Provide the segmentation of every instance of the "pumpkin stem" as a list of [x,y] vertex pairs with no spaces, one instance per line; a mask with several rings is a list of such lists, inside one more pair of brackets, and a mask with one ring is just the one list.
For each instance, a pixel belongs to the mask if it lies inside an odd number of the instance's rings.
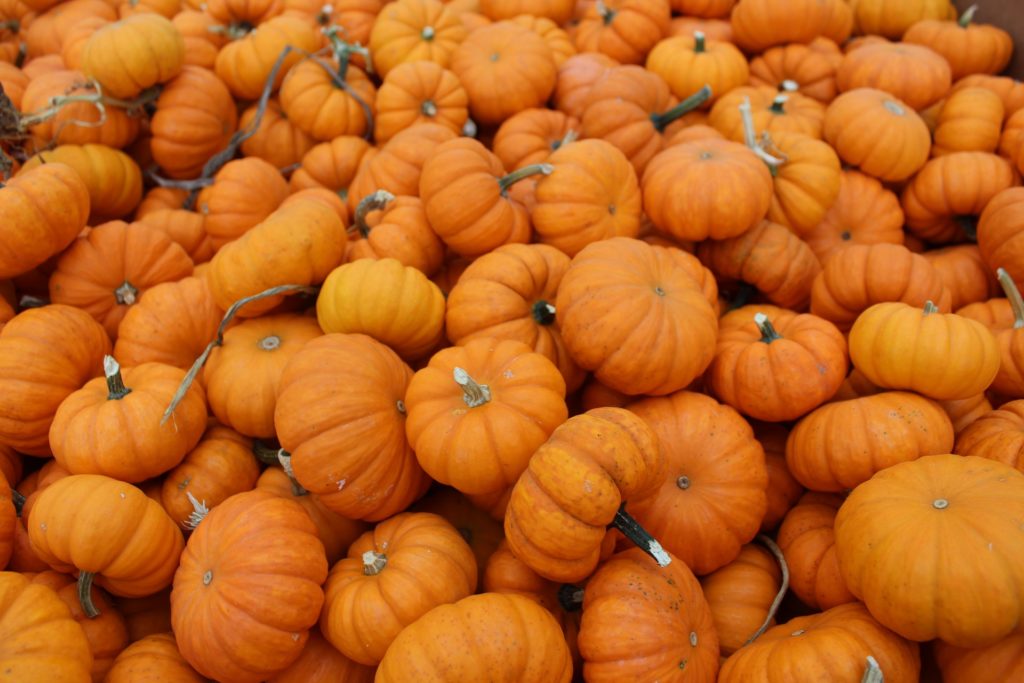
[[163,425],[170,418],[186,394],[214,348],[223,344],[223,337],[225,330],[240,309],[249,303],[269,297],[297,293],[312,295],[318,292],[319,288],[302,285],[280,285],[241,299],[232,304],[224,316],[219,326],[215,337],[206,347],[193,364],[179,386],[162,416],[159,424]]
[[932,301],[928,300],[923,307],[923,311],[924,315],[928,315],[939,312],[939,310]]
[[577,140],[580,134],[576,130],[570,129],[565,134],[560,140],[556,140],[551,143],[550,148],[554,151]]
[[112,356],[106,355],[103,360],[104,372],[108,389],[108,400],[118,400],[129,394],[132,390],[124,385],[119,364]]
[[782,92],[795,92],[799,90],[799,84],[795,81],[791,79],[785,79],[778,85],[778,90]]
[[958,21],[959,27],[967,28],[972,21],[978,9],[978,5],[974,4],[969,7],[963,12]]
[[610,526],[622,532],[624,536],[653,558],[659,566],[664,567],[671,563],[671,557],[663,548],[659,542],[655,539],[630,515],[625,511],[625,503],[621,504]]
[[978,220],[975,216],[967,215],[960,215],[953,218],[954,223],[960,228],[968,239],[973,242],[977,242],[977,224]]
[[788,95],[784,94],[780,94],[775,97],[768,110],[775,114],[781,115],[786,113],[784,107],[785,103],[789,100]]
[[756,539],[769,550],[779,564],[781,571],[781,581],[780,588],[775,597],[762,624],[758,629],[743,645],[750,644],[766,631],[771,625],[789,587],[789,569],[781,549],[767,534],[759,534]]
[[380,189],[363,198],[357,206],[354,219],[354,226],[359,232],[364,239],[368,237],[371,230],[366,221],[366,215],[372,211],[385,209],[388,203],[394,200],[395,196],[386,190]]
[[17,516],[21,516],[22,509],[26,501],[26,497],[18,491],[12,487],[10,489],[11,499],[15,509]]
[[139,293],[138,289],[136,287],[126,280],[116,289],[114,291],[116,302],[120,305],[133,305],[137,301]]
[[783,338],[775,329],[771,322],[765,314],[759,312],[754,315],[754,321],[762,335],[760,342],[769,343],[776,340]]
[[387,566],[387,555],[372,550],[368,550],[362,554],[363,566],[363,573],[367,576],[377,576]]
[[183,526],[189,530],[194,530],[203,519],[209,514],[210,510],[205,504],[205,500],[201,501],[197,500],[189,490],[186,493],[187,498],[192,505],[193,509],[188,518],[183,522]]
[[1010,303],[1014,316],[1014,321],[1013,328],[1016,329],[1024,328],[1024,301],[1018,288],[1009,273],[1003,268],[997,268],[997,278],[1005,294]]
[[330,26],[320,30],[322,34],[326,36],[332,53],[338,64],[335,74],[337,80],[344,81],[351,58],[355,54],[363,56],[366,64],[368,73],[373,73],[371,57],[368,49],[360,44],[347,42],[340,37],[340,29],[336,26]]
[[49,106],[41,110],[21,115],[18,120],[18,131],[23,132],[56,116],[65,106],[75,103],[92,104],[99,113],[99,120],[93,121],[70,120],[68,124],[86,127],[95,127],[103,124],[106,120],[107,107],[120,108],[133,115],[142,111],[145,106],[154,102],[162,91],[161,86],[154,86],[145,90],[132,100],[125,100],[104,95],[100,84],[93,79],[84,84],[78,84],[86,92],[79,94],[54,96],[48,101]]
[[433,101],[428,99],[429,100],[425,100],[421,103],[420,110],[423,115],[433,118],[438,114],[438,109],[436,105]]
[[91,593],[94,575],[92,572],[81,571],[78,577],[77,584],[77,592],[80,604],[85,614],[88,618],[92,619],[100,615],[99,611],[95,606],[93,602]]
[[554,169],[552,165],[544,163],[532,164],[516,170],[502,177],[497,179],[501,194],[505,196],[509,188],[517,182],[533,175],[550,175]]
[[709,99],[713,94],[711,86],[706,84],[696,92],[686,98],[678,104],[665,112],[659,113],[651,113],[650,118],[656,130],[661,132],[671,123],[687,113],[696,109]]
[[694,53],[698,54],[706,52],[706,37],[704,32],[700,31],[694,31]]
[[616,16],[616,12],[608,7],[603,0],[596,0],[595,7],[598,14],[602,19],[604,26],[610,25]]
[[433,40],[436,35],[436,30],[431,26],[425,26],[421,31],[421,36],[422,40],[429,42]]
[[[292,458],[291,454],[286,451],[282,448],[277,453],[277,459],[283,470],[288,477],[291,484],[293,495],[297,497],[307,495],[308,491],[298,482],[295,476],[291,462]],[[345,480],[342,480],[339,484],[339,491],[344,486]]]
[[486,404],[491,400],[491,394],[489,386],[476,383],[470,376],[467,371],[460,367],[455,367],[453,373],[454,381],[463,389],[463,398],[466,404],[471,408]]
[[257,460],[262,463],[268,465],[275,466],[280,464],[278,458],[279,448],[272,447],[257,439],[253,443],[252,451]]
[[861,683],[884,683],[884,678],[883,673],[876,659],[872,656],[868,655],[866,659],[866,668],[862,678]]
[[556,316],[556,308],[546,300],[538,300],[532,307],[532,314],[534,319],[538,324],[547,326],[552,324],[555,320]]
[[557,600],[562,609],[567,612],[574,612],[582,609],[584,597],[584,589],[572,584],[562,584],[557,591]]
[[767,165],[773,176],[777,173],[777,168],[784,163],[783,159],[772,156],[767,152],[757,143],[756,132],[754,127],[752,110],[749,97],[745,97],[743,103],[738,106],[743,124],[744,140],[745,144]]
[[476,138],[478,131],[478,126],[472,119],[468,118],[463,125],[460,132],[463,137],[472,138]]

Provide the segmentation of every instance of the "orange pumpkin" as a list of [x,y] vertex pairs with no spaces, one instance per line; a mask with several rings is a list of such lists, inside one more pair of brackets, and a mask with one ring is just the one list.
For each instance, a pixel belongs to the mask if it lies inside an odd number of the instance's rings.
[[551,154],[578,137],[580,130],[580,123],[577,118],[557,110],[540,108],[530,108],[514,114],[503,122],[494,135],[492,148],[506,169],[516,170],[532,164],[545,162]]
[[101,144],[70,145],[66,144],[38,154],[26,161],[19,170],[19,174],[26,173],[37,166],[56,162],[71,166],[85,184],[89,194],[90,221],[95,223],[127,216],[136,208],[142,197],[142,175],[138,164],[124,152]]
[[266,683],[309,683],[319,681],[343,681],[347,683],[373,683],[374,675],[374,668],[358,664],[343,655],[322,636],[319,629],[312,629],[308,640],[299,657],[288,667],[269,678]]
[[278,87],[290,69],[303,58],[303,53],[313,53],[319,48],[319,37],[314,23],[301,16],[280,15],[262,22],[256,30],[249,31],[221,48],[217,55],[214,68],[216,74],[228,87],[234,97],[244,100],[257,100],[261,95],[275,63],[288,45],[293,49],[283,58],[272,87]]
[[767,509],[761,524],[761,531],[766,533],[774,530],[804,492],[804,488],[795,478],[789,470],[785,458],[785,448],[789,433],[785,427],[776,423],[753,422],[753,426],[756,438],[764,450],[766,467],[768,473],[767,502]]
[[1018,469],[1024,471],[1024,417],[1022,411],[1024,404],[1021,400],[1015,400],[1004,404],[997,409],[979,417],[969,425],[958,435],[954,452],[960,455],[972,455],[999,461]]
[[[313,147],[316,141],[304,131],[299,128],[287,116],[276,99],[270,99],[261,119],[252,136],[241,142],[242,155],[259,157],[278,169],[285,169],[299,163],[306,152]],[[258,104],[254,104],[245,110],[239,120],[239,128],[245,130],[254,127]]]
[[648,53],[668,32],[670,13],[669,0],[605,0],[587,7],[579,18],[572,37],[578,52],[601,52],[622,64],[641,64]]
[[703,32],[698,31],[689,36],[678,36],[662,40],[655,45],[646,59],[646,68],[663,77],[675,96],[682,99],[706,85],[712,89],[706,106],[710,106],[723,95],[738,87],[746,84],[750,75],[747,62],[742,53],[731,43],[717,40],[708,40]]
[[154,633],[134,642],[122,651],[116,658],[105,679],[106,683],[134,683],[146,676],[155,675],[165,676],[167,680],[177,683],[204,683],[205,679],[198,674],[181,655],[173,634],[169,633]]
[[1024,223],[1024,188],[1014,187],[1001,191],[991,199],[979,218],[977,229],[977,240],[982,257],[992,271],[1002,267],[1014,281],[1024,281],[1024,241],[1020,240],[1021,228]]
[[776,624],[771,608],[781,586],[782,576],[778,560],[768,551],[757,545],[747,544],[734,561],[701,579],[701,588],[710,609],[718,636],[721,655],[727,657],[744,645],[764,625],[770,627]]
[[374,139],[381,146],[399,132],[419,122],[431,122],[446,126],[459,134],[468,119],[468,96],[457,76],[437,63],[424,60],[403,63],[388,71],[377,94],[375,105]]
[[982,87],[963,88],[951,93],[942,106],[936,124],[932,154],[936,156],[961,151],[994,152],[999,145],[1004,116],[1004,104],[996,93]]
[[934,655],[940,671],[946,680],[976,681],[980,683],[995,683],[1017,679],[1024,675],[1024,634],[1015,634],[1007,637],[988,647],[976,648],[960,648],[936,640],[934,644]]
[[783,553],[790,572],[790,589],[806,605],[823,611],[839,605],[857,601],[856,597],[850,592],[840,574],[835,548],[834,519],[844,499],[840,494],[809,492],[803,495],[797,503],[787,514],[778,531],[778,544]]
[[843,56],[836,44],[827,38],[817,37],[808,45],[796,43],[771,48],[751,60],[749,65],[751,85],[772,87],[780,91],[791,92],[795,91],[827,105],[837,94],[835,74]]
[[132,99],[148,87],[168,81],[180,72],[184,64],[184,40],[175,26],[165,17],[152,13],[141,13],[98,28],[83,45],[81,56],[81,69],[88,76],[97,80],[105,93],[121,99]]
[[940,55],[927,47],[918,44],[877,41],[848,52],[837,70],[836,79],[839,90],[843,92],[858,88],[873,88],[887,92],[916,110],[923,110],[944,98],[952,83],[952,75],[949,63]]
[[335,52],[335,57],[329,60],[313,57],[303,60],[290,69],[282,82],[279,97],[282,110],[295,126],[316,141],[328,141],[343,135],[365,135],[370,128],[376,95],[376,88],[365,72],[349,62],[348,45]]
[[772,46],[790,43],[809,43],[819,35],[823,35],[838,43],[844,42],[851,32],[853,20],[850,6],[845,2],[806,0],[783,2],[776,0],[744,0],[735,7],[731,15],[731,20],[736,44],[742,49],[750,53],[759,53]]
[[972,74],[997,74],[1007,66],[1013,51],[1012,38],[1006,31],[993,25],[972,23],[978,7],[971,6],[955,21],[939,15],[921,19],[909,26],[903,36],[904,42],[925,45],[944,57],[951,66],[953,79],[957,80]]
[[970,304],[984,301],[998,294],[1000,289],[998,281],[988,269],[976,244],[961,244],[953,246],[925,251],[924,255],[932,264],[951,293],[952,300],[951,305],[952,310],[957,311]]
[[346,261],[352,261],[362,258],[378,259],[392,257],[404,265],[418,269],[428,276],[434,275],[441,267],[444,257],[444,245],[428,222],[421,199],[414,196],[395,196],[385,190],[380,190],[360,200],[354,216],[354,227],[362,239],[354,239],[348,242]]
[[375,70],[384,78],[396,67],[406,62],[425,61],[433,62],[443,67],[448,67],[454,53],[467,36],[467,31],[458,16],[439,0],[397,0],[386,5],[380,10],[369,36],[369,44]]

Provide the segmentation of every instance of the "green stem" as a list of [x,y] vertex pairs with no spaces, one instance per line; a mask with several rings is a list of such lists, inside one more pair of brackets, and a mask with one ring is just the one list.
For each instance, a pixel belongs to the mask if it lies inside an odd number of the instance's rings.
[[505,195],[510,187],[517,182],[533,175],[550,175],[555,168],[551,165],[545,163],[529,165],[515,171],[497,179],[501,194]]
[[958,21],[958,25],[966,29],[973,20],[979,5],[975,4],[967,8],[960,17]]
[[532,316],[537,323],[544,326],[551,325],[556,320],[556,309],[552,304],[545,300],[538,300],[532,307]]
[[596,0],[595,7],[596,11],[602,19],[604,25],[606,26],[610,25],[616,16],[616,12],[608,7],[602,0]]
[[694,38],[695,41],[694,46],[694,53],[698,54],[706,52],[706,37],[704,32],[700,31],[694,31]]
[[256,459],[262,463],[271,466],[279,466],[278,455],[280,449],[268,445],[258,439],[253,442],[252,451]]
[[786,113],[784,107],[785,104],[788,100],[788,95],[780,94],[775,97],[769,109],[773,114],[782,115]]
[[438,110],[436,104],[431,100],[426,100],[421,103],[420,111],[424,115],[432,118],[438,115]]
[[582,609],[584,597],[584,590],[576,585],[570,584],[562,584],[557,591],[557,600],[564,611],[569,612],[574,612]]
[[625,511],[625,503],[622,503],[613,520],[609,526],[618,529],[628,539],[653,558],[659,566],[664,567],[671,563],[671,557],[655,539],[630,515]]
[[1024,301],[1018,288],[1012,278],[1004,268],[997,268],[997,278],[1006,296],[1010,303],[1014,316],[1014,320],[1013,329],[1019,329],[1024,328]]
[[91,592],[94,575],[92,572],[81,571],[77,581],[77,592],[80,604],[86,616],[91,619],[100,615],[99,611],[95,606],[92,600]]
[[395,199],[395,196],[386,190],[380,189],[362,199],[357,206],[354,219],[354,226],[359,232],[364,239],[368,237],[371,230],[366,221],[367,214],[373,211],[385,209],[388,204]]
[[108,389],[108,400],[119,400],[128,395],[132,390],[124,385],[123,380],[118,362],[112,356],[106,355],[103,360],[104,372]]
[[682,101],[674,107],[662,113],[651,113],[650,119],[656,129],[660,132],[671,123],[686,114],[696,109],[709,99],[712,95],[712,88],[707,84],[699,90]]
[[16,514],[20,517],[24,505],[26,500],[25,496],[15,489],[11,487],[10,491],[11,495],[11,499],[16,511]]
[[783,338],[776,330],[766,315],[759,312],[754,315],[754,321],[762,335],[760,342],[769,343]]
[[923,311],[924,315],[928,315],[933,314],[939,312],[939,310],[932,301],[928,300],[923,307]]

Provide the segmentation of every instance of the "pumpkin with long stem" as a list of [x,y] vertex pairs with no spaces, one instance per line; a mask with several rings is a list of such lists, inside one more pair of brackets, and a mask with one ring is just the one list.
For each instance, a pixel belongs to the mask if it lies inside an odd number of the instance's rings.
[[350,261],[362,258],[395,258],[404,265],[418,269],[429,277],[433,275],[441,268],[444,258],[444,245],[429,223],[422,202],[418,197],[405,195],[397,196],[385,190],[378,190],[363,198],[357,206],[350,231],[357,232],[360,239],[351,239],[348,243],[346,259]]
[[691,35],[680,35],[662,40],[654,46],[646,60],[646,68],[663,77],[675,96],[683,98],[707,84],[712,89],[712,94],[705,106],[710,106],[722,95],[746,84],[749,78],[748,64],[742,53],[731,43],[707,38],[704,32],[696,31]]

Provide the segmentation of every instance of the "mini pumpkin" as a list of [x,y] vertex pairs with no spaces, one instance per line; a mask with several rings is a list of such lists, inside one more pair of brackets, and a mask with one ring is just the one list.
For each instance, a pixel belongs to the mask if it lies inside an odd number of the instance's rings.
[[781,587],[782,577],[779,562],[770,552],[755,544],[747,544],[734,561],[701,579],[701,588],[710,609],[719,641],[721,654],[726,658],[741,647],[760,630],[764,623],[769,627],[776,625],[771,608]]
[[926,45],[947,59],[952,69],[953,80],[958,80],[972,74],[998,74],[1005,68],[1012,54],[1012,37],[1004,30],[994,25],[974,23],[977,6],[969,6],[956,21],[939,15],[921,19],[908,27],[902,38],[905,42]]
[[601,3],[589,6],[579,18],[572,37],[579,52],[602,52],[622,64],[641,64],[647,54],[668,32],[670,13],[669,0],[605,0]]
[[977,456],[999,461],[1018,469],[1024,471],[1024,401],[1014,400],[1004,404],[997,409],[980,416],[965,428],[958,436],[954,452],[960,455]]

